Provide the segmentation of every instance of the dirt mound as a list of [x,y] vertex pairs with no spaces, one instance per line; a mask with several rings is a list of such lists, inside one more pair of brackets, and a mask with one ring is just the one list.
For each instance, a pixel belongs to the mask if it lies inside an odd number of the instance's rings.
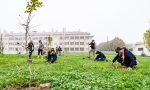
[[2,90],[47,90],[53,86],[49,83],[44,83],[46,84],[41,84],[37,87],[28,87],[24,89],[23,88],[21,89],[10,87],[5,88]]

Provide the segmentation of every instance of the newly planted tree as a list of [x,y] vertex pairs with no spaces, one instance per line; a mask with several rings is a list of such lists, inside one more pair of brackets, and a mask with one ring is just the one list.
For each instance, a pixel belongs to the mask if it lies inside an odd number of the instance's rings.
[[[25,46],[27,46],[28,42],[28,40],[31,40],[30,34],[29,33],[30,29],[30,25],[32,18],[32,16],[33,12],[37,10],[37,8],[43,7],[42,6],[43,2],[42,2],[38,0],[30,0],[26,2],[28,3],[27,4],[25,12],[26,13],[28,14],[27,19],[25,24],[22,24],[23,27],[24,25],[25,33]],[[32,81],[32,70],[30,64],[29,64],[28,68],[29,66],[29,71],[30,72],[29,75],[30,73],[29,77],[30,75],[29,80],[29,87],[31,87]],[[26,49],[26,54],[27,52],[27,47]]]

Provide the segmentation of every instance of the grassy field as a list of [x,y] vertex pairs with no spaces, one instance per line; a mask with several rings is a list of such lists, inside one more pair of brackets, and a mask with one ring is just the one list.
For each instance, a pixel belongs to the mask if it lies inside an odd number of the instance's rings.
[[[150,90],[150,58],[148,57],[137,57],[140,62],[140,63],[136,68],[136,69],[130,71],[119,67],[120,66],[116,61],[115,66],[111,66],[111,61],[107,62],[99,62],[92,60],[87,59],[85,54],[66,54],[68,55],[58,57],[58,58],[57,62],[53,64],[49,64],[43,59],[38,59],[35,55],[33,58],[33,62],[34,63],[30,64],[32,69],[32,84],[34,85],[38,85],[42,83],[51,83],[53,87],[49,89],[51,90]],[[28,66],[30,65],[25,61],[27,60],[25,55],[0,55],[0,90],[3,88],[8,87],[21,87],[23,88],[28,86],[29,82],[29,75],[30,77]],[[114,55],[107,54],[106,56],[112,59],[113,59]]]

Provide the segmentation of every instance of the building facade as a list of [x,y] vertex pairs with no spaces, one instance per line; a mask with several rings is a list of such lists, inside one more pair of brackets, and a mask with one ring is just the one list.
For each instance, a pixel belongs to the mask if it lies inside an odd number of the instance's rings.
[[143,54],[147,56],[150,56],[150,52],[149,51],[146,47],[143,42],[138,42],[135,44],[129,46],[131,47],[128,47],[131,52],[135,55],[142,55]]
[[[38,42],[39,40],[43,40],[42,41],[45,47],[50,48],[55,48],[59,46],[61,46],[63,51],[66,52],[85,52],[89,51],[90,47],[89,47],[88,43],[91,42],[91,41],[93,37],[90,33],[86,32],[75,31],[73,32],[68,32],[64,30],[61,32],[56,32],[58,31],[54,32],[53,31],[51,32],[34,32],[30,33],[31,40],[33,41],[35,49],[35,51],[37,51],[39,43]],[[14,33],[10,32],[12,33],[3,33],[3,38],[2,38],[4,46],[4,53],[9,54],[15,54],[19,51],[21,53],[25,53],[25,33]],[[48,47],[48,37],[51,37],[52,39],[52,41],[50,45]]]

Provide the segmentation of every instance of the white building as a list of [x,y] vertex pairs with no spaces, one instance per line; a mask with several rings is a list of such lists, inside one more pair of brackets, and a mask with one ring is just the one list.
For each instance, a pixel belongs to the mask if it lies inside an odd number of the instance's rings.
[[146,56],[150,56],[150,52],[148,50],[145,46],[143,42],[137,42],[137,43],[131,46],[130,46],[129,50],[132,51],[133,54],[136,55],[142,55],[142,53],[146,55]]
[[[47,46],[47,37],[51,36],[53,40],[52,41],[50,47],[57,48],[55,47],[61,46],[63,50],[63,51],[68,52],[85,52],[89,51],[90,48],[89,47],[88,43],[92,41],[93,36],[89,34],[91,33],[85,32],[76,31],[72,32],[67,32],[64,30],[61,32],[34,32],[30,33],[31,39],[33,42],[35,47],[35,51],[37,51],[38,45],[39,43],[37,42],[41,39],[45,47]],[[23,47],[25,44],[25,39],[24,35],[26,34],[22,33],[14,33],[10,32],[12,33],[3,33],[3,40],[5,48],[4,49],[4,53],[9,54],[16,54],[17,52],[17,48],[21,53],[25,53],[25,48]],[[21,44],[16,44],[19,43]]]

